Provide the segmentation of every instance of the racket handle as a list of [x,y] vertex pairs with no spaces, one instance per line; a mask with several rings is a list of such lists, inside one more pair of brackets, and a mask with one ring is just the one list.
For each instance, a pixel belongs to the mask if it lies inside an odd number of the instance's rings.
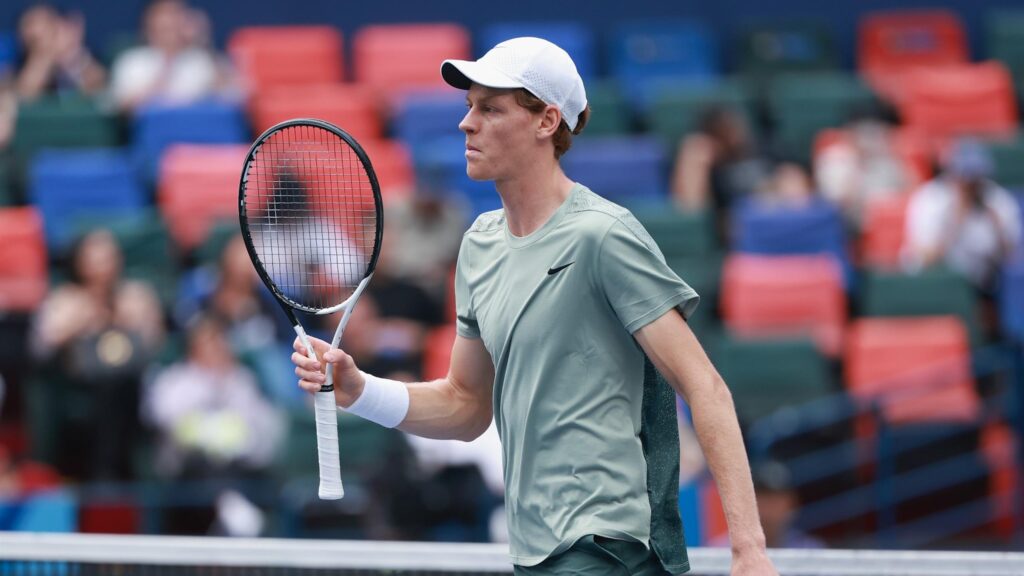
[[315,414],[320,481],[319,490],[319,498],[327,500],[339,499],[345,496],[340,473],[337,413],[334,392],[315,392]]

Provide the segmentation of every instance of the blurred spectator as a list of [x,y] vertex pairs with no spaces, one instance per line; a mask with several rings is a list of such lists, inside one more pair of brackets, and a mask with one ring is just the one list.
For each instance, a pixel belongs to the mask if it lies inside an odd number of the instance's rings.
[[54,377],[76,390],[76,398],[89,403],[89,407],[76,405],[73,413],[89,415],[85,421],[65,423],[71,428],[63,431],[57,458],[63,472],[84,478],[126,478],[130,476],[136,427],[139,383],[150,360],[162,345],[164,336],[163,313],[153,288],[145,283],[121,279],[122,258],[119,246],[110,232],[102,229],[90,232],[81,238],[71,253],[69,280],[55,288],[47,297],[36,316],[31,338],[31,347],[42,368],[56,373]]
[[428,190],[419,190],[415,195],[388,206],[385,217],[387,236],[384,245],[389,254],[391,270],[395,276],[419,284],[439,301],[443,301],[449,278],[466,226],[466,214],[464,208],[450,198]]
[[807,206],[816,196],[811,177],[806,168],[800,163],[793,161],[780,161],[772,168],[767,177],[763,179],[756,191],[759,203],[786,207],[798,208]]
[[19,64],[15,84],[18,97],[23,100],[32,100],[47,94],[78,93],[91,96],[105,88],[106,71],[89,52],[84,43],[85,21],[81,13],[61,14],[55,7],[45,4],[37,4],[26,9],[20,18],[18,31],[21,44],[22,59]]
[[770,164],[758,149],[746,120],[737,110],[724,106],[714,106],[703,112],[696,132],[685,137],[680,146],[675,161],[672,183],[672,195],[677,205],[686,210],[698,210],[713,208],[722,216],[735,201],[755,191],[770,172]]
[[940,175],[925,184],[913,194],[908,207],[903,257],[907,268],[913,271],[939,263],[944,263],[967,278],[986,297],[992,295],[1001,267],[1019,244],[1021,237],[1021,216],[1016,202],[1008,192],[990,179],[993,172],[993,161],[982,143],[970,140],[963,140],[955,144],[947,157]]
[[113,65],[111,90],[114,100],[122,110],[131,111],[146,103],[157,102],[174,105],[191,103],[213,95],[222,85],[223,64],[209,48],[209,25],[203,12],[192,9],[182,0],[153,0],[145,10],[142,24],[145,44],[125,51],[116,60]]
[[892,147],[892,127],[880,115],[865,111],[857,111],[835,140],[827,144],[814,157],[814,170],[818,189],[823,197],[840,207],[848,224],[854,229],[860,229],[865,207],[871,202],[901,194],[911,182],[902,162]]
[[239,490],[247,487],[244,481],[259,478],[266,473],[280,446],[284,429],[283,417],[261,393],[253,374],[238,362],[229,345],[223,323],[211,317],[200,316],[195,319],[188,330],[187,356],[184,360],[161,371],[147,390],[142,405],[143,418],[157,431],[157,451],[153,472],[166,479],[213,481],[223,485],[219,497],[209,507],[193,506],[172,509],[168,513],[166,530],[173,533],[197,533],[218,532],[233,535],[257,536],[262,529],[263,515]]
[[16,96],[13,87],[8,79],[0,77],[0,151],[5,150],[12,140],[15,124],[17,104]]

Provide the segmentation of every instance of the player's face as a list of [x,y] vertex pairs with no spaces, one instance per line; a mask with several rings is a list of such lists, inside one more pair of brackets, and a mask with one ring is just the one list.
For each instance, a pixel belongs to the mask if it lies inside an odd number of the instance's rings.
[[518,104],[512,91],[492,89],[474,84],[467,93],[467,113],[458,126],[466,135],[466,147],[467,173],[473,180],[505,180],[513,177],[519,172],[523,162],[529,162],[532,150],[538,145],[536,133],[541,118]]

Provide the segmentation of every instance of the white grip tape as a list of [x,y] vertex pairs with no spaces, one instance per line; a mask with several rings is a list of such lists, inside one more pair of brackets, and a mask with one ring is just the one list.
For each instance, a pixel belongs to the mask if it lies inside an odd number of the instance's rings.
[[339,499],[345,496],[340,474],[337,411],[334,392],[316,392],[315,397],[315,418],[316,424],[318,457],[320,478],[319,497],[327,500]]
[[404,383],[375,376],[362,372],[365,382],[363,391],[357,399],[347,408],[342,410],[388,428],[393,428],[399,425],[405,418],[408,412],[410,400],[408,389]]

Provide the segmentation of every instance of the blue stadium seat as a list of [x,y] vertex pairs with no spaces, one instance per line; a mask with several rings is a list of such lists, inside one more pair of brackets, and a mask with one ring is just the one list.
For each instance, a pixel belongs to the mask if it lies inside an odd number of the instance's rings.
[[1007,334],[1020,341],[1024,342],[1024,294],[1024,257],[1019,257],[1005,267],[1003,271],[1003,276],[1000,294],[1000,323]]
[[194,143],[205,144],[244,143],[251,140],[243,109],[240,104],[220,101],[209,101],[185,106],[148,106],[138,111],[133,120],[132,137],[134,158],[143,177],[148,181],[154,181],[160,157],[167,146],[173,143]]
[[465,91],[444,90],[444,91],[419,92],[408,94],[399,101],[393,123],[393,129],[396,137],[407,145],[415,158],[437,139],[450,139],[461,134],[457,126],[467,112]]
[[573,21],[546,21],[544,22],[503,22],[485,26],[478,37],[477,53],[481,55],[499,42],[515,37],[530,36],[546,39],[563,48],[573,60],[581,77],[586,81],[596,77],[599,72],[597,68],[598,61],[595,48],[595,39],[592,30],[581,22]]
[[30,168],[29,199],[38,207],[43,217],[46,242],[51,249],[59,251],[66,249],[74,239],[80,220],[141,214],[146,202],[145,189],[140,185],[129,156],[125,151],[114,149],[96,149],[81,151],[46,150],[37,154]]
[[0,75],[8,73],[13,73],[16,66],[17,58],[17,45],[14,34],[9,32],[0,31]]
[[834,255],[842,264],[847,282],[845,287],[849,288],[853,272],[846,246],[846,241],[841,215],[833,205],[823,200],[816,200],[803,207],[784,207],[768,204],[752,198],[739,203],[732,216],[733,249],[740,252],[772,255],[795,254],[814,254],[825,253]]
[[645,136],[629,137],[579,138],[562,159],[562,164],[567,175],[590,188],[598,194],[614,202],[628,206],[642,206],[666,201],[668,168],[665,147],[658,138]]
[[471,220],[481,213],[503,207],[492,181],[475,181],[469,178],[466,172],[465,139],[462,135],[436,139],[433,145],[426,149],[416,161],[416,170],[420,187],[457,198],[467,204],[467,217]]
[[713,30],[702,22],[689,20],[661,20],[657,21],[636,21],[623,23],[616,29],[612,37],[609,54],[612,75],[624,89],[628,98],[641,109],[645,109],[661,89],[682,83],[707,82],[717,79],[721,71],[718,50],[718,40]]

